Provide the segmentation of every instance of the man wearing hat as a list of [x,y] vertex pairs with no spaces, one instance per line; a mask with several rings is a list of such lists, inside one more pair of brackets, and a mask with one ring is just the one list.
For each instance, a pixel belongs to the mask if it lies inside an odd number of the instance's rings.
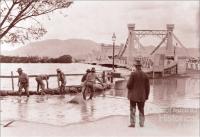
[[90,73],[90,69],[87,69],[86,72],[86,74],[84,74],[81,80],[81,82],[85,82],[86,78],[88,73]]
[[45,95],[45,85],[43,81],[44,79],[46,82],[47,88],[48,86],[48,82],[49,76],[47,75],[38,75],[35,79],[37,83],[37,93],[39,93],[39,88],[41,88],[41,95]]
[[141,66],[142,66],[139,60],[137,60],[135,64],[136,71],[131,73],[130,77],[127,84],[128,92],[128,98],[130,101],[130,126],[128,127],[135,127],[135,122],[136,104],[139,110],[139,121],[140,127],[143,127],[144,125],[145,116],[144,115],[144,108],[145,102],[148,98],[150,89],[148,76],[142,71]]
[[[101,84],[102,86],[103,84],[96,74],[96,72],[94,66],[91,70],[91,72],[87,74],[85,86],[86,84],[87,88],[88,86],[91,92],[89,99],[92,99],[93,98],[94,90],[94,85],[96,82],[97,79]],[[85,91],[84,89],[83,95],[84,99],[86,99],[85,95]]]
[[20,68],[18,68],[17,71],[19,75],[18,82],[18,86],[19,88],[18,93],[19,91],[19,95],[21,98],[22,90],[23,89],[24,89],[27,95],[28,98],[29,96],[29,89],[28,91],[29,85],[29,78],[27,74],[23,72],[24,71]]
[[[59,84],[60,86],[59,85],[61,95],[63,92],[64,94],[66,83],[66,79],[64,74],[59,68],[55,71],[57,71],[57,75]],[[61,83],[61,84],[60,85],[60,83]]]
[[81,82],[82,90],[81,92],[83,93],[83,97],[86,101],[85,93],[86,87],[86,83],[85,85],[86,81],[86,78],[89,73],[90,73],[90,69],[87,69],[85,74],[83,76],[81,80],[82,84]]

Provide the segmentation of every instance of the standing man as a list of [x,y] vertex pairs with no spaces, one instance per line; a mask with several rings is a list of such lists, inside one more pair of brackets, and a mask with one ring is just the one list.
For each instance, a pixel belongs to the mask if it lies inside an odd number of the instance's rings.
[[81,80],[81,82],[85,82],[86,78],[88,74],[89,72],[90,74],[90,69],[87,69],[86,72],[86,74],[84,74]]
[[27,74],[23,72],[24,71],[20,68],[18,68],[17,71],[19,75],[18,82],[18,88],[19,86],[18,92],[20,97],[21,97],[22,91],[22,89],[24,89],[27,95],[28,98],[29,96],[29,88],[28,90],[29,86],[29,78]]
[[81,91],[83,95],[83,97],[86,101],[86,98],[84,92],[85,94],[84,90],[85,92],[86,88],[85,84],[87,75],[90,73],[90,69],[87,69],[86,72],[86,74],[84,74],[81,80],[82,84],[81,82],[82,90]]
[[66,83],[66,79],[64,74],[58,67],[57,72],[58,82],[61,95],[62,94],[63,94],[65,90]]
[[[85,86],[89,88],[91,93],[90,92],[90,97],[88,98],[92,100],[94,92],[94,84],[96,84],[96,80],[98,80],[101,84],[103,87],[103,84],[96,74],[95,70],[94,66],[91,70],[91,72],[87,74],[86,81],[85,85],[87,85]],[[86,99],[85,95],[86,87],[83,93],[84,97],[84,99]]]
[[37,93],[39,93],[39,88],[41,88],[41,95],[45,95],[45,85],[43,81],[44,79],[46,81],[47,89],[48,87],[48,82],[49,76],[47,75],[40,75],[35,78],[35,79],[37,83]]
[[128,92],[128,98],[130,101],[130,126],[128,127],[135,127],[135,122],[136,104],[139,110],[139,121],[140,127],[144,127],[144,122],[145,118],[144,113],[144,109],[145,101],[148,99],[150,87],[149,82],[148,76],[141,70],[141,66],[142,66],[139,60],[137,60],[135,65],[136,71],[131,73],[130,77],[127,84]]
[[102,82],[104,83],[108,82],[106,80],[106,74],[104,70],[102,73]]

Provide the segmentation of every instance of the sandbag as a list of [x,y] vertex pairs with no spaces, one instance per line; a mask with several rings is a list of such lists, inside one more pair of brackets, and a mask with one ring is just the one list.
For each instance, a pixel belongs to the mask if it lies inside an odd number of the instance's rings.
[[73,98],[69,101],[69,103],[80,104],[87,102],[83,99],[83,97],[82,93],[80,93],[78,94]]

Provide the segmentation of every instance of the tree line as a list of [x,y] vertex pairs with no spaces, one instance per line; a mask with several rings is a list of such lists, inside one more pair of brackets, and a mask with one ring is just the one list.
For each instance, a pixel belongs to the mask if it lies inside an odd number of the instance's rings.
[[71,63],[73,62],[72,57],[71,55],[65,55],[55,58],[44,57],[32,56],[25,57],[13,56],[8,56],[0,55],[0,63]]

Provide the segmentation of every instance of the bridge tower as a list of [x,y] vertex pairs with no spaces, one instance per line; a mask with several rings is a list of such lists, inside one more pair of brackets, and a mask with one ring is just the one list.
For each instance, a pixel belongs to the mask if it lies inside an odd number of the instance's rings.
[[127,60],[128,58],[127,62],[128,64],[132,64],[133,63],[134,55],[135,51],[134,53],[135,47],[135,43],[134,42],[135,36],[134,32],[135,28],[135,24],[128,24],[128,29],[129,33],[128,36],[129,34],[128,43],[128,47],[127,45],[128,49],[128,56]]
[[168,24],[166,25],[167,29],[167,37],[166,52],[166,57],[174,57],[174,53],[173,38],[173,34],[174,24]]

